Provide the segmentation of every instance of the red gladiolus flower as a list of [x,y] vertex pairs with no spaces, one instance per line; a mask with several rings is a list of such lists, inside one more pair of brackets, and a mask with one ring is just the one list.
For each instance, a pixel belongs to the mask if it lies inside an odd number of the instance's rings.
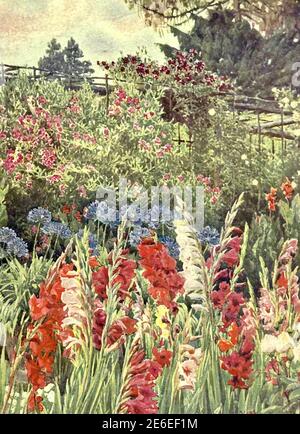
[[102,300],[107,299],[106,288],[109,282],[108,269],[106,266],[102,266],[98,271],[93,272],[92,277],[92,281],[96,292]]
[[95,256],[91,256],[89,259],[89,266],[92,268],[96,268],[100,266],[100,265],[96,257]]
[[268,203],[268,207],[271,212],[274,212],[276,209],[277,190],[278,189],[272,188],[271,188],[270,193],[269,192],[266,196],[266,199]]
[[32,391],[29,396],[27,406],[28,412],[32,412],[36,410],[34,409],[38,409],[39,412],[43,412],[44,410],[44,408],[42,402],[43,399],[34,392]]
[[[118,294],[119,297],[123,302],[129,294],[130,287],[132,286],[132,282],[135,275],[136,264],[135,261],[126,259],[122,257],[118,260],[117,268],[112,281],[112,285],[119,285]],[[93,284],[97,293],[102,300],[107,298],[106,290],[109,283],[108,267],[102,266],[98,271],[94,272],[92,276]],[[123,250],[123,255],[127,254],[127,250]],[[109,256],[109,260],[111,263],[111,259]]]
[[282,183],[281,188],[281,189],[283,192],[286,199],[289,200],[292,198],[294,191],[294,189],[291,182],[288,178],[286,178],[286,182]]
[[[29,343],[29,350],[26,356],[25,366],[29,382],[32,384],[32,390],[28,402],[28,410],[33,411],[36,409],[43,412],[42,398],[36,394],[37,390],[46,386],[48,380],[48,376],[52,373],[54,361],[54,356],[60,336],[60,332],[63,332],[62,325],[62,321],[65,315],[61,298],[64,289],[61,284],[61,278],[67,276],[69,272],[73,269],[73,265],[65,264],[58,264],[50,273],[46,281],[40,285],[40,290],[38,299],[34,294],[30,299],[29,304],[31,317],[33,321],[43,320]],[[32,330],[33,324],[28,326]]]
[[136,320],[132,319],[128,317],[124,317],[114,322],[108,332],[107,342],[109,346],[110,346],[119,341],[119,344],[122,344],[126,335],[130,335],[136,331]]
[[172,351],[169,351],[165,349],[159,350],[155,347],[154,347],[152,351],[152,353],[156,362],[162,367],[169,366],[171,362],[171,358],[173,354]]
[[222,310],[222,308],[224,304],[226,299],[230,292],[230,288],[229,284],[225,282],[221,282],[219,286],[219,290],[216,290],[211,293],[211,299],[215,308]]
[[[221,365],[222,369],[228,371],[234,378],[232,383],[232,380],[228,383],[234,386],[232,387],[239,387],[241,379],[242,380],[250,379],[249,378],[252,372],[252,367],[253,361],[243,358],[239,353],[235,351],[229,355],[221,358],[222,363]],[[249,387],[242,381],[243,388]]]
[[156,414],[158,411],[158,404],[156,399],[157,395],[154,391],[155,380],[161,371],[161,366],[159,370],[158,363],[144,358],[145,354],[142,350],[138,350],[131,358],[127,380],[124,390],[123,395],[127,397],[126,401],[121,404],[120,408],[120,412],[125,412],[129,414]]
[[104,310],[103,306],[100,300],[96,300],[95,303],[95,307],[93,321],[92,333],[93,335],[93,344],[96,349],[100,350],[102,346],[102,335],[106,320],[106,314]]
[[140,263],[144,270],[143,275],[150,283],[149,294],[155,299],[158,304],[162,304],[171,308],[174,304],[174,299],[183,292],[184,279],[179,275],[176,269],[176,261],[169,254],[167,249],[163,244],[157,243],[156,244],[152,238],[145,238],[138,247],[138,250],[141,258]]

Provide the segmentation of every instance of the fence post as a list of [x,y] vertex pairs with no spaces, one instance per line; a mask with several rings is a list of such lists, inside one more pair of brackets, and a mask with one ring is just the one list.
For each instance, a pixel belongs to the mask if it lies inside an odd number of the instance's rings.
[[5,84],[5,70],[4,65],[5,64],[1,63],[0,68],[0,86]]
[[33,67],[33,72],[34,80],[35,82],[37,78],[36,73],[36,67]]
[[282,155],[284,151],[284,123],[283,125],[284,119],[284,113],[282,108],[281,111],[281,137],[282,151]]
[[179,147],[181,144],[181,134],[180,123],[178,123],[178,139]]
[[259,152],[261,152],[261,128],[260,117],[260,113],[258,109],[257,114],[258,129],[259,137]]
[[108,74],[105,74],[105,80],[106,96],[106,115],[108,115],[109,109],[109,89]]

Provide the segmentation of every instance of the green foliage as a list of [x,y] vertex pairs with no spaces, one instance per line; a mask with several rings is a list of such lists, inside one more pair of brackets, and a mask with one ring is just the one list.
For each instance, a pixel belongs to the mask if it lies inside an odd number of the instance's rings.
[[[299,34],[295,28],[281,30],[265,38],[256,30],[251,27],[249,21],[236,19],[236,14],[229,10],[212,10],[207,19],[193,14],[194,26],[190,33],[185,33],[178,28],[172,27],[171,31],[178,39],[181,50],[188,51],[191,47],[199,50],[209,69],[222,75],[226,75],[234,79],[236,88],[240,88],[245,94],[265,96],[269,97],[273,87],[290,87],[292,66],[300,55],[298,42]],[[161,49],[169,56],[175,51],[171,46],[161,45]]]
[[34,257],[30,264],[22,264],[16,259],[9,260],[6,265],[1,265],[0,270],[0,278],[1,282],[0,295],[0,309],[2,305],[1,319],[7,321],[20,320],[25,315],[27,318],[29,313],[28,305],[28,301],[33,294],[38,294],[40,283],[45,279],[52,262],[53,261],[42,257],[39,258],[35,256]]
[[[130,111],[131,103],[127,103],[127,99],[115,110],[118,91],[110,96],[110,111],[106,114],[106,99],[94,94],[87,84],[77,93],[67,91],[60,83],[41,80],[32,83],[25,77],[20,77],[1,88],[0,103],[7,108],[0,118],[0,130],[5,131],[5,137],[1,139],[1,153],[2,161],[7,161],[7,151],[13,152],[13,162],[20,158],[20,162],[8,172],[1,168],[1,174],[9,188],[7,203],[12,224],[16,225],[18,217],[25,215],[32,207],[46,205],[55,211],[65,203],[82,202],[83,191],[87,191],[86,196],[94,197],[95,192],[100,185],[117,187],[120,177],[126,177],[131,183],[138,182],[147,187],[163,183],[163,175],[169,172],[172,176],[172,182],[178,183],[178,176],[184,175],[186,182],[196,182],[191,169],[189,149],[186,145],[172,144],[175,127],[163,119],[160,102],[162,90],[149,90],[145,94],[132,87],[126,88],[126,98],[138,99],[140,108]],[[46,168],[42,160],[44,151],[51,151],[56,157],[55,163]],[[159,152],[165,145],[171,152]],[[15,130],[20,131],[21,138],[15,136]],[[32,123],[33,133],[28,133]],[[45,126],[45,117],[50,120]],[[46,101],[40,100],[42,96]]]
[[271,269],[273,263],[278,256],[283,244],[283,237],[282,228],[278,220],[274,220],[268,216],[262,215],[252,219],[247,255],[245,261],[245,272],[248,278],[257,290],[259,287],[260,281],[258,272],[260,264],[260,259],[262,256],[268,269]]
[[0,227],[5,226],[6,226],[8,219],[8,217],[6,207],[5,199],[8,191],[8,187],[7,186],[5,187],[0,187]]

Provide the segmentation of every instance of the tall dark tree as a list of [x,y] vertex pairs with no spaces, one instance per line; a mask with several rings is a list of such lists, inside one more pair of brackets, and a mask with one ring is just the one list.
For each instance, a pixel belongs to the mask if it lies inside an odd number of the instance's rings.
[[85,78],[95,71],[91,67],[91,62],[89,61],[83,60],[84,56],[83,52],[74,38],[70,38],[66,47],[62,50],[61,44],[54,39],[50,41],[44,57],[40,59],[38,64],[39,68],[44,69],[54,74],[59,73],[67,76],[71,78],[74,77]]
[[[269,37],[265,37],[250,25],[249,20],[237,20],[235,11],[224,10],[211,11],[207,19],[193,14],[194,25],[190,33],[185,33],[175,27],[171,28],[172,33],[178,38],[180,49],[186,51],[194,47],[200,52],[209,69],[221,75],[227,75],[235,81],[236,87],[240,87],[247,94],[255,94],[263,96],[269,96],[273,87],[291,86],[292,66],[296,59],[300,59],[300,33],[294,28],[289,31],[280,30]],[[171,56],[175,49],[166,45],[160,45],[166,56]]]
[[44,69],[51,72],[62,72],[63,70],[65,61],[64,60],[64,54],[63,54],[61,45],[54,37],[48,44],[46,51],[46,55],[39,60],[38,64],[39,68]]
[[74,40],[75,39],[71,37],[63,51],[64,59],[64,64],[63,71],[66,75],[71,76],[81,77],[88,76],[95,71],[91,68],[91,62],[89,61],[82,60],[84,56],[83,51],[79,47],[78,43]]

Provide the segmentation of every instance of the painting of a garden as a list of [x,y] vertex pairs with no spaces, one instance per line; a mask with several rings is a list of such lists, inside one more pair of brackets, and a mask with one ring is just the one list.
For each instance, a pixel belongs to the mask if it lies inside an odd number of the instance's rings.
[[193,415],[300,414],[300,5],[299,0],[223,0],[79,0],[75,3],[68,0],[0,0],[1,37],[0,44],[0,414],[72,414],[123,415]]

